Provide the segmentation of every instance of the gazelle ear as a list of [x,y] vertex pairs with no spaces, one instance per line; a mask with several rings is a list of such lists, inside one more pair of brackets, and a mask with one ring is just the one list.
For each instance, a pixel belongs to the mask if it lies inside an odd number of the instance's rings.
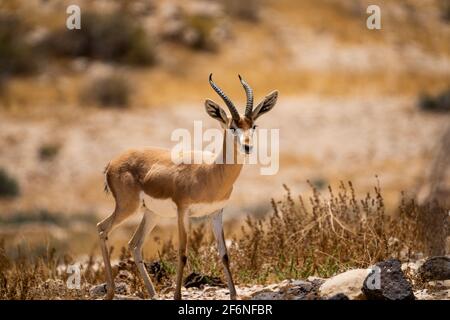
[[263,114],[266,113],[272,109],[276,103],[277,101],[278,93],[277,89],[266,96],[263,101],[259,103],[252,113],[252,117],[253,121]]
[[215,119],[224,124],[226,124],[228,119],[226,113],[218,104],[213,101],[209,99],[206,99],[205,104],[205,108],[207,113],[214,119]]

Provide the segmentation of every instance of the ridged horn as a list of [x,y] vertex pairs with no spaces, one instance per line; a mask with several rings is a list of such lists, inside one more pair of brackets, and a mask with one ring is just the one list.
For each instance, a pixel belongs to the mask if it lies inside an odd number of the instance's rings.
[[245,90],[247,98],[246,106],[245,111],[245,116],[247,117],[251,117],[251,115],[253,107],[253,91],[252,89],[240,75],[238,75],[241,83]]
[[215,91],[223,100],[227,106],[230,112],[233,119],[233,120],[237,121],[241,118],[238,111],[231,100],[228,97],[213,81],[212,78],[212,72],[209,77],[209,82],[211,86]]

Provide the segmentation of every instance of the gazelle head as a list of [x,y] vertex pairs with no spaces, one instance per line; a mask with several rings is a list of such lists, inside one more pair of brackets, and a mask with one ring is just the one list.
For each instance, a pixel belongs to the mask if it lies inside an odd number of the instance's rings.
[[246,154],[251,154],[253,147],[253,136],[256,126],[255,122],[262,114],[266,113],[272,109],[276,103],[278,95],[278,91],[276,90],[269,93],[253,110],[253,91],[250,87],[239,74],[239,79],[246,92],[247,101],[244,115],[241,116],[231,100],[228,97],[212,80],[212,74],[210,74],[209,79],[210,85],[222,99],[230,111],[231,117],[228,117],[225,111],[215,102],[209,99],[205,101],[206,112],[220,123],[222,127],[235,136],[239,146],[239,150]]

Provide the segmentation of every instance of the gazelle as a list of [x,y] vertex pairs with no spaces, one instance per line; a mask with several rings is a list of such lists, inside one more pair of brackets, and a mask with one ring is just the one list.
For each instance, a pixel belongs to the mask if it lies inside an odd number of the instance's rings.
[[253,111],[253,92],[249,85],[239,76],[240,81],[246,91],[247,101],[244,116],[241,116],[232,102],[222,90],[213,82],[211,73],[209,77],[210,85],[223,100],[230,111],[231,119],[218,104],[209,99],[205,101],[206,112],[219,122],[224,131],[223,146],[222,150],[211,163],[192,164],[172,162],[170,150],[151,147],[126,151],[108,163],[105,172],[105,188],[110,190],[115,200],[115,209],[112,214],[97,224],[105,267],[107,286],[106,300],[114,297],[114,282],[106,240],[110,231],[134,213],[143,204],[143,218],[129,243],[129,247],[133,254],[135,262],[151,298],[155,296],[155,289],[145,267],[142,256],[142,248],[145,238],[157,224],[159,217],[176,217],[178,222],[179,255],[174,299],[181,299],[181,289],[183,272],[187,259],[187,240],[188,218],[194,216],[211,216],[213,231],[223,265],[231,299],[236,299],[236,292],[229,266],[229,261],[223,232],[222,213],[232,192],[233,186],[241,171],[243,161],[236,161],[230,164],[225,161],[228,153],[232,151],[233,159],[252,153],[252,136],[257,118],[274,108],[279,91],[272,91]]

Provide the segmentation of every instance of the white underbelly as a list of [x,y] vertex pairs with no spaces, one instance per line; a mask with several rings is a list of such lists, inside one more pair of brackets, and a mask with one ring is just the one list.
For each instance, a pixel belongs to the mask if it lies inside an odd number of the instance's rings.
[[[173,218],[177,218],[177,207],[175,203],[170,199],[158,199],[154,198],[142,193],[141,197],[144,201],[146,207],[160,217]],[[191,204],[188,208],[188,215],[191,217],[200,217],[209,215],[215,212],[220,209],[224,208],[228,200],[222,200],[224,201],[219,201],[207,203],[199,203]]]

